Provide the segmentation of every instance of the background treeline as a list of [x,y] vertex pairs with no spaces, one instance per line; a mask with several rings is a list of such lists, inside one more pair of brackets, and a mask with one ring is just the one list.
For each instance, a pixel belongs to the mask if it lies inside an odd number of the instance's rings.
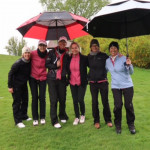
[[[146,35],[148,36],[140,36],[136,37],[128,38],[128,45],[129,57],[131,58],[133,65],[141,68],[145,68],[149,69],[150,67],[150,35]],[[119,44],[119,50],[121,54],[125,55],[127,54],[126,47],[126,39],[119,40],[115,39],[103,38],[96,38],[99,42],[100,43],[100,47],[101,51],[107,53],[109,56],[109,50],[108,48],[111,41],[117,41]],[[86,55],[89,54],[90,50],[90,42],[93,37],[89,35],[90,36],[86,36],[73,40],[77,42],[78,42],[82,49],[82,54]]]

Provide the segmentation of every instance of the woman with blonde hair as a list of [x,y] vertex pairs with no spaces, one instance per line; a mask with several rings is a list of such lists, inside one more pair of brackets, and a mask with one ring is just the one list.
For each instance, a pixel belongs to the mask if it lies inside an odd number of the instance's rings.
[[28,91],[27,82],[29,79],[31,66],[30,57],[30,52],[31,52],[30,48],[29,48],[25,46],[22,50],[22,58],[21,58],[15,62],[12,66],[10,72],[9,70],[8,79],[8,91],[12,94],[13,100],[13,105],[12,103],[13,110],[13,114],[15,123],[18,128],[24,128],[25,126],[22,122],[23,120],[27,120],[28,121],[32,120],[32,119],[28,117],[27,113],[28,103]]
[[71,91],[72,95],[74,108],[75,114],[75,119],[73,123],[73,125],[77,125],[79,123],[84,123],[85,121],[85,107],[84,98],[86,90],[87,84],[87,64],[88,66],[87,56],[82,55],[80,52],[80,47],[78,43],[74,42],[70,44],[70,47],[71,55],[69,59],[68,68],[68,74]]

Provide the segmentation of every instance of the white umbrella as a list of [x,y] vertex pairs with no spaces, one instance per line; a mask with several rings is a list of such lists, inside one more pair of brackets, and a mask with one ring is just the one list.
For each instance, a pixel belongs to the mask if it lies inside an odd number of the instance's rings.
[[[128,0],[129,1],[124,1],[117,3],[108,5],[102,8],[94,17],[84,28],[84,30],[86,30],[88,29],[88,31],[86,31],[95,37],[114,38],[119,39],[130,37],[132,37],[142,35],[146,35],[150,34],[150,2],[148,1]],[[127,55],[128,53],[128,45],[127,47]]]

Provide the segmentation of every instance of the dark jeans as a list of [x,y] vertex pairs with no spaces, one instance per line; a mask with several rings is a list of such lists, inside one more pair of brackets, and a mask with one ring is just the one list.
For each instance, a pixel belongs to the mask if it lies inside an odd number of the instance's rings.
[[112,89],[114,100],[114,115],[115,117],[114,122],[116,126],[120,126],[121,128],[122,112],[122,106],[123,104],[122,100],[122,96],[124,96],[124,100],[125,104],[123,105],[125,105],[126,113],[127,124],[129,125],[134,124],[135,117],[133,105],[132,101],[133,97],[133,92],[134,94],[133,87],[129,87],[131,88],[119,89]]
[[32,112],[33,120],[37,120],[39,119],[38,108],[38,100],[39,98],[40,106],[40,119],[45,119],[46,103],[45,98],[46,100],[46,80],[44,81],[40,81],[35,79],[31,77],[30,80],[30,85],[32,97]]
[[75,114],[76,118],[79,118],[79,105],[80,107],[81,115],[85,115],[85,107],[84,98],[86,90],[86,85],[85,87],[81,86],[74,85],[76,86],[70,85],[72,95],[74,107]]
[[47,80],[49,92],[50,102],[50,116],[52,124],[53,125],[57,123],[58,123],[57,110],[57,103],[59,100],[59,116],[60,120],[68,120],[68,117],[65,110],[66,106],[66,82],[62,80],[51,80],[49,79]]
[[99,109],[98,104],[99,106],[98,101],[98,95],[99,91],[100,91],[102,103],[103,105],[103,115],[106,123],[111,122],[111,114],[109,105],[108,100],[108,82],[104,82],[100,83],[90,83],[90,89],[92,97],[92,112],[94,119],[94,124],[97,123],[101,122],[100,121]]
[[13,88],[14,92],[12,95],[13,99],[13,103],[12,105],[13,109],[13,113],[15,124],[17,124],[28,118],[27,114],[28,102],[28,89],[26,84],[21,87],[15,87]]

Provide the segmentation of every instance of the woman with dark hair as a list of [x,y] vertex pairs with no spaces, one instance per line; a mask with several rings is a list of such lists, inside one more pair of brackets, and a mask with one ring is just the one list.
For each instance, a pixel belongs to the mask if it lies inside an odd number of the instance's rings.
[[[47,49],[47,44],[45,40],[39,40],[38,45],[38,49],[34,51],[31,52],[31,70],[30,85],[32,97],[32,111],[33,121],[33,125],[36,126],[38,125],[38,120],[40,117],[40,122],[43,126],[45,123],[46,100],[45,102],[46,97],[46,85],[47,73],[45,65],[46,58],[47,56],[47,52],[46,47]],[[40,115],[39,117],[38,108],[38,99],[40,103]]]
[[114,99],[114,113],[115,117],[114,121],[116,128],[116,130],[117,134],[121,134],[121,130],[122,112],[122,107],[123,103],[122,100],[122,96],[124,96],[124,98],[126,113],[127,123],[131,134],[135,134],[136,133],[134,123],[135,118],[133,105],[132,101],[133,97],[133,85],[132,80],[130,76],[133,72],[133,67],[130,59],[125,57],[126,56],[118,56],[119,52],[119,46],[117,42],[111,42],[109,46],[109,50],[111,55],[106,61],[106,68],[111,74],[111,86]]
[[85,121],[85,107],[84,98],[86,90],[87,83],[87,67],[88,63],[87,56],[82,55],[80,52],[80,46],[75,42],[74,42],[70,44],[71,55],[69,59],[68,68],[69,72],[68,74],[70,85],[73,101],[74,108],[75,114],[75,119],[73,123],[73,125],[78,125],[79,121],[80,123],[84,123]]
[[100,92],[102,102],[103,106],[103,115],[107,126],[112,127],[111,114],[108,99],[108,87],[107,72],[105,68],[106,59],[108,58],[108,55],[100,51],[100,46],[98,40],[94,39],[92,39],[90,45],[91,51],[89,55],[88,54],[89,70],[88,79],[90,83],[90,89],[92,97],[92,112],[94,120],[94,124],[95,128],[99,129],[100,127],[100,119],[98,103],[98,93]]

